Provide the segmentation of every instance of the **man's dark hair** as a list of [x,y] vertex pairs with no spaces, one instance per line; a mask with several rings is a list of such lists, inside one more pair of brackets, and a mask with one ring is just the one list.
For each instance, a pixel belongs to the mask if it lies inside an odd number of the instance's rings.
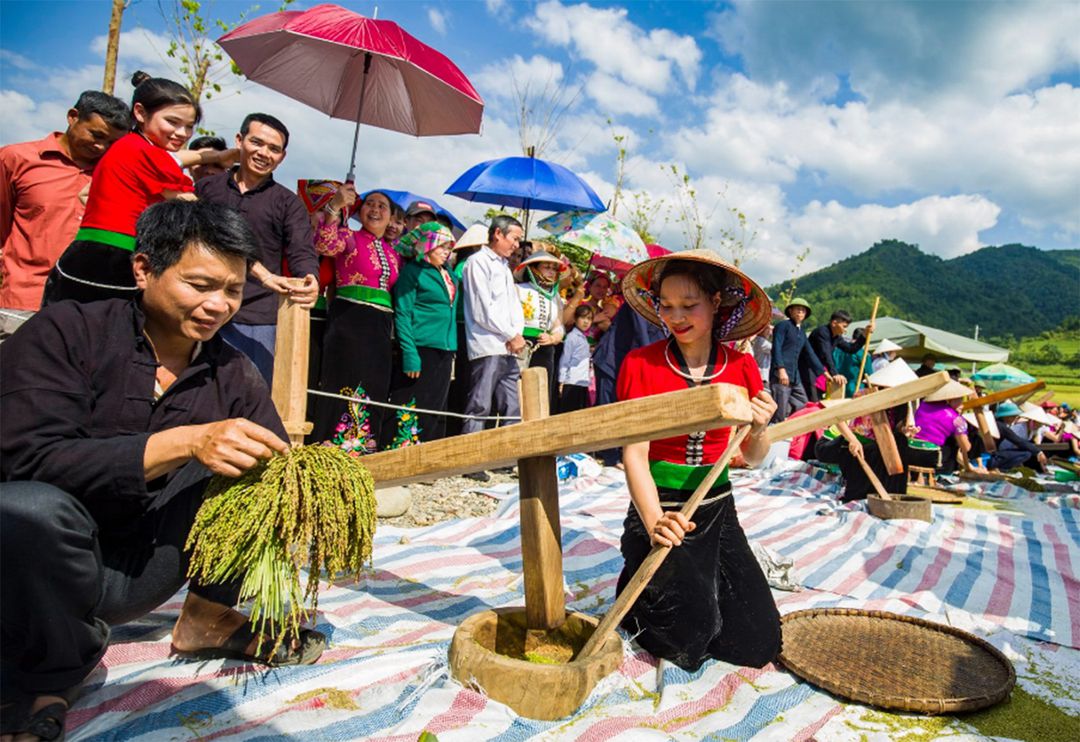
[[150,273],[157,276],[179,261],[187,247],[197,245],[222,256],[243,258],[249,267],[258,258],[257,241],[247,222],[240,213],[224,205],[203,201],[170,200],[156,204],[146,209],[137,220],[135,252],[148,256]]
[[255,112],[247,115],[244,119],[241,125],[240,132],[241,138],[246,137],[250,129],[250,125],[254,122],[260,123],[277,131],[283,136],[283,150],[287,148],[289,141],[289,132],[284,123],[275,117],[268,114]]
[[191,140],[188,144],[188,149],[194,151],[205,149],[210,149],[218,151],[224,151],[228,149],[228,145],[223,138],[215,136],[201,136]]
[[142,105],[148,116],[152,116],[157,110],[174,105],[191,105],[195,110],[195,125],[201,121],[202,111],[201,107],[188,88],[172,80],[151,77],[147,72],[138,71],[131,77],[131,84],[135,86],[131,105],[133,110],[136,104]]
[[446,228],[452,231],[453,229],[453,224],[450,218],[444,214],[435,214],[435,221]]
[[838,321],[846,323],[850,323],[852,320],[851,315],[847,311],[843,310],[838,310],[833,312],[830,318],[830,322],[833,321]]
[[99,115],[110,127],[126,131],[131,127],[131,113],[126,103],[116,97],[100,91],[90,90],[81,93],[73,108],[77,113],[80,121],[85,121],[95,114]]
[[520,221],[506,214],[499,214],[493,218],[488,231],[488,240],[489,244],[494,241],[496,232],[500,231],[505,235],[512,225],[524,229]]
[[924,365],[928,361],[935,362],[936,364],[937,356],[931,353],[926,353],[922,358],[922,362]]

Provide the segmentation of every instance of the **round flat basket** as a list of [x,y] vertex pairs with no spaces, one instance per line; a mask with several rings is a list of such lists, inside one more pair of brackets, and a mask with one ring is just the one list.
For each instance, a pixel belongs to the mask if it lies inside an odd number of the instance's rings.
[[783,616],[783,650],[779,659],[790,671],[809,682],[842,698],[885,709],[932,714],[963,712],[989,707],[1007,697],[1017,679],[1011,662],[989,643],[967,632],[915,618],[886,612],[836,608],[800,610]]

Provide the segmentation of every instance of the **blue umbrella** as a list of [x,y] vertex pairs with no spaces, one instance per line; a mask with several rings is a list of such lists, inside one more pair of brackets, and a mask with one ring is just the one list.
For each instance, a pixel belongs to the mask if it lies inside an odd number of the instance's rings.
[[604,211],[605,206],[598,196],[582,178],[563,166],[534,157],[517,156],[491,160],[473,166],[455,180],[445,193],[467,200],[525,209],[527,226],[529,210],[562,211],[573,209]]
[[448,217],[456,229],[464,231],[465,227],[453,214],[438,204],[435,200],[407,191],[378,188],[373,188],[360,195],[360,200],[366,199],[367,194],[373,191],[378,191],[384,193],[396,204],[406,211],[414,201],[423,201],[432,205],[435,209],[435,213],[441,215]]

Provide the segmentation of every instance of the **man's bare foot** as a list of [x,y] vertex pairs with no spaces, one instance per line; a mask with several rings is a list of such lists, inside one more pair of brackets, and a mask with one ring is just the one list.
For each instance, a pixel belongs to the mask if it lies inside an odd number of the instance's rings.
[[244,659],[272,665],[311,664],[317,659],[326,643],[325,637],[317,631],[302,628],[300,635],[273,653],[274,638],[266,636],[260,638],[251,625],[247,616],[228,606],[205,599],[189,591],[172,634],[172,649],[180,655],[207,659],[217,657]]

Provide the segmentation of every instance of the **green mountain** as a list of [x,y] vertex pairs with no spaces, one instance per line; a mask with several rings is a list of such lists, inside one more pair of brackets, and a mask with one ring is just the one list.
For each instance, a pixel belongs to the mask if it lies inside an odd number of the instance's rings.
[[[846,309],[857,318],[868,318],[875,295],[882,297],[878,316],[894,316],[970,336],[978,324],[980,337],[993,338],[1033,336],[1056,327],[1068,316],[1080,314],[1080,250],[1047,251],[1017,244],[984,248],[948,261],[922,252],[917,246],[894,240],[875,243],[869,250],[797,279],[796,294],[807,299],[815,310],[811,322],[824,321],[835,309]],[[769,296],[778,296],[790,283],[768,287]]]

